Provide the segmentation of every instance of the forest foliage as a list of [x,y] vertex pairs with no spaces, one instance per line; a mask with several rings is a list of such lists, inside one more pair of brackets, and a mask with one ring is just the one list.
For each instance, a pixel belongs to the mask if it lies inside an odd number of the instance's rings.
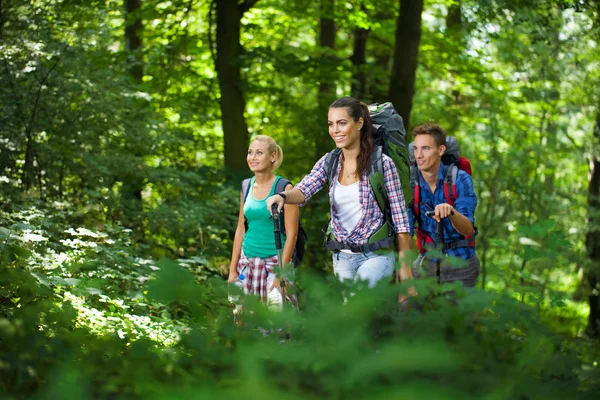
[[[600,259],[593,250],[600,219],[593,177],[600,139],[599,70],[600,7],[596,1],[464,0],[392,1],[220,0],[0,0],[0,388],[7,398],[143,398],[231,397],[242,392],[252,397],[454,398],[590,398],[600,385],[599,312]],[[285,159],[279,173],[296,183],[332,145],[327,131],[326,108],[339,95],[353,95],[367,102],[385,102],[398,95],[408,128],[432,120],[460,139],[461,153],[471,160],[479,203],[476,216],[478,253],[483,264],[477,290],[468,294],[459,288],[456,302],[439,295],[435,282],[420,281],[413,309],[398,312],[395,299],[404,286],[383,284],[371,291],[355,286],[356,294],[342,307],[347,288],[332,278],[330,256],[322,244],[321,228],[329,205],[321,193],[301,213],[309,238],[307,256],[298,272],[302,311],[273,314],[249,298],[246,326],[234,326],[224,280],[238,215],[240,178],[249,176],[245,156],[249,137],[267,133],[282,145]]]

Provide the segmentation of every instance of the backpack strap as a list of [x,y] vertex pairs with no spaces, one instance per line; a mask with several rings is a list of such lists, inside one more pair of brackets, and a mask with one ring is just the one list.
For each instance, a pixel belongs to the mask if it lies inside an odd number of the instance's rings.
[[[284,191],[286,186],[291,183],[290,181],[282,177],[280,177],[276,183],[275,185],[275,189],[274,193],[279,193],[283,191]],[[279,220],[280,222],[280,230],[283,235],[285,235],[286,234],[285,229],[285,221],[284,210],[283,207],[280,216]]]
[[[410,168],[410,181],[412,190],[413,198],[411,202],[412,207],[415,218],[416,225],[419,225],[420,217],[420,183],[418,169],[415,163],[411,163]],[[432,237],[427,234],[417,226],[415,228],[416,244],[418,251],[423,254],[429,247],[434,247],[435,243]]]
[[252,178],[248,178],[243,180],[241,185],[242,199],[242,204],[244,204],[248,195]]
[[446,165],[446,169],[444,177],[444,194],[447,203],[453,206],[458,196],[457,195],[456,184],[458,172],[458,167],[454,164],[449,164],[451,165]]
[[280,177],[276,183],[275,188],[275,192],[273,193],[278,193],[284,191],[286,186],[291,183],[290,181],[282,177]]
[[[248,178],[243,180],[241,185],[242,199],[242,208],[246,200],[250,190],[250,186],[252,178]],[[244,223],[245,231],[248,231],[248,222],[244,215]]]
[[338,165],[341,154],[341,149],[337,148],[327,154],[327,158],[326,159],[323,167],[328,178],[330,186],[332,184]]
[[371,165],[369,177],[369,181],[375,195],[378,205],[387,220],[389,212],[391,218],[391,212],[387,192],[384,181],[384,173],[382,155],[382,150],[381,146],[377,146],[371,156]]
[[420,202],[420,187],[418,175],[418,169],[416,165],[410,164],[410,182],[413,194],[413,198],[411,202],[414,214],[417,218],[420,217],[420,210],[419,206]]
[[[354,245],[334,240],[330,232],[329,223],[322,228],[325,235],[325,246],[331,251],[339,251],[344,249],[356,252],[368,252],[389,249],[394,247],[396,243],[393,233],[393,222],[391,216],[391,209],[387,192],[384,181],[384,172],[382,155],[383,153],[381,145],[376,147],[371,156],[371,164],[369,176],[369,182],[377,201],[379,207],[384,215],[385,221],[384,225],[371,237],[369,243],[362,245]],[[331,183],[336,170],[339,159],[340,149],[336,149],[330,153],[330,157],[336,157],[335,162],[331,162],[331,169],[327,170],[330,159],[326,160],[326,169]],[[339,150],[337,156],[331,154]]]
[[373,243],[369,243],[362,245],[352,245],[345,243],[333,240],[327,240],[325,244],[327,248],[331,251],[339,251],[343,249],[350,250],[355,253],[375,251],[385,249],[389,249],[395,247],[395,239],[394,236],[379,240]]

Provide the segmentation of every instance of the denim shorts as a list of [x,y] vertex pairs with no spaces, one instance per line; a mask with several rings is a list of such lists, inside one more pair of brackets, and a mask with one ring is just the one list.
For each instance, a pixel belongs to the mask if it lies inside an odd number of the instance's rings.
[[361,253],[351,253],[339,252],[333,254],[333,264],[334,272],[340,281],[351,280],[355,282],[360,280],[367,281],[369,287],[374,287],[381,279],[391,278],[394,271],[395,257],[395,253],[391,252],[385,255],[377,254],[373,252]]

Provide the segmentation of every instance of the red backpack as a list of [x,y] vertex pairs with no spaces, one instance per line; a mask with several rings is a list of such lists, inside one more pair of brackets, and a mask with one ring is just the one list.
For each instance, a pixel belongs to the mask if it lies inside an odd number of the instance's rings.
[[[446,165],[443,185],[444,195],[447,203],[453,206],[457,198],[456,183],[458,171],[462,170],[472,176],[472,170],[470,160],[460,155],[457,138],[453,136],[446,136],[446,150],[442,158],[442,162]],[[420,218],[420,188],[418,176],[418,169],[415,162],[414,153],[414,142],[409,143],[410,171],[410,181],[413,194],[413,198],[411,205],[416,219]],[[425,253],[425,247],[432,247],[435,243],[433,239],[419,228],[416,228],[416,243],[418,248],[421,253]],[[471,235],[460,241],[444,244],[444,248],[452,248],[468,246],[475,247],[475,236],[477,231],[475,228]]]

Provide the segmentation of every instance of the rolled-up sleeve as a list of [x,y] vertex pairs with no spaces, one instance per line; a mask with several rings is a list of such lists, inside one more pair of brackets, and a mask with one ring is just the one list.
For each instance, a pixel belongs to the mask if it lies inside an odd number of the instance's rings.
[[399,176],[394,163],[388,156],[383,155],[384,180],[389,200],[394,228],[394,233],[408,233],[411,231],[405,203],[405,200]]
[[315,194],[322,189],[323,186],[328,182],[328,178],[324,168],[326,156],[328,155],[326,153],[314,166],[311,172],[302,179],[295,187],[300,190],[303,194],[305,198],[304,202],[301,203],[300,206],[304,206],[309,199]]
[[465,216],[474,224],[475,209],[478,201],[475,193],[472,179],[470,175],[463,171],[459,171],[457,178],[457,189],[458,197],[453,206],[458,212]]

